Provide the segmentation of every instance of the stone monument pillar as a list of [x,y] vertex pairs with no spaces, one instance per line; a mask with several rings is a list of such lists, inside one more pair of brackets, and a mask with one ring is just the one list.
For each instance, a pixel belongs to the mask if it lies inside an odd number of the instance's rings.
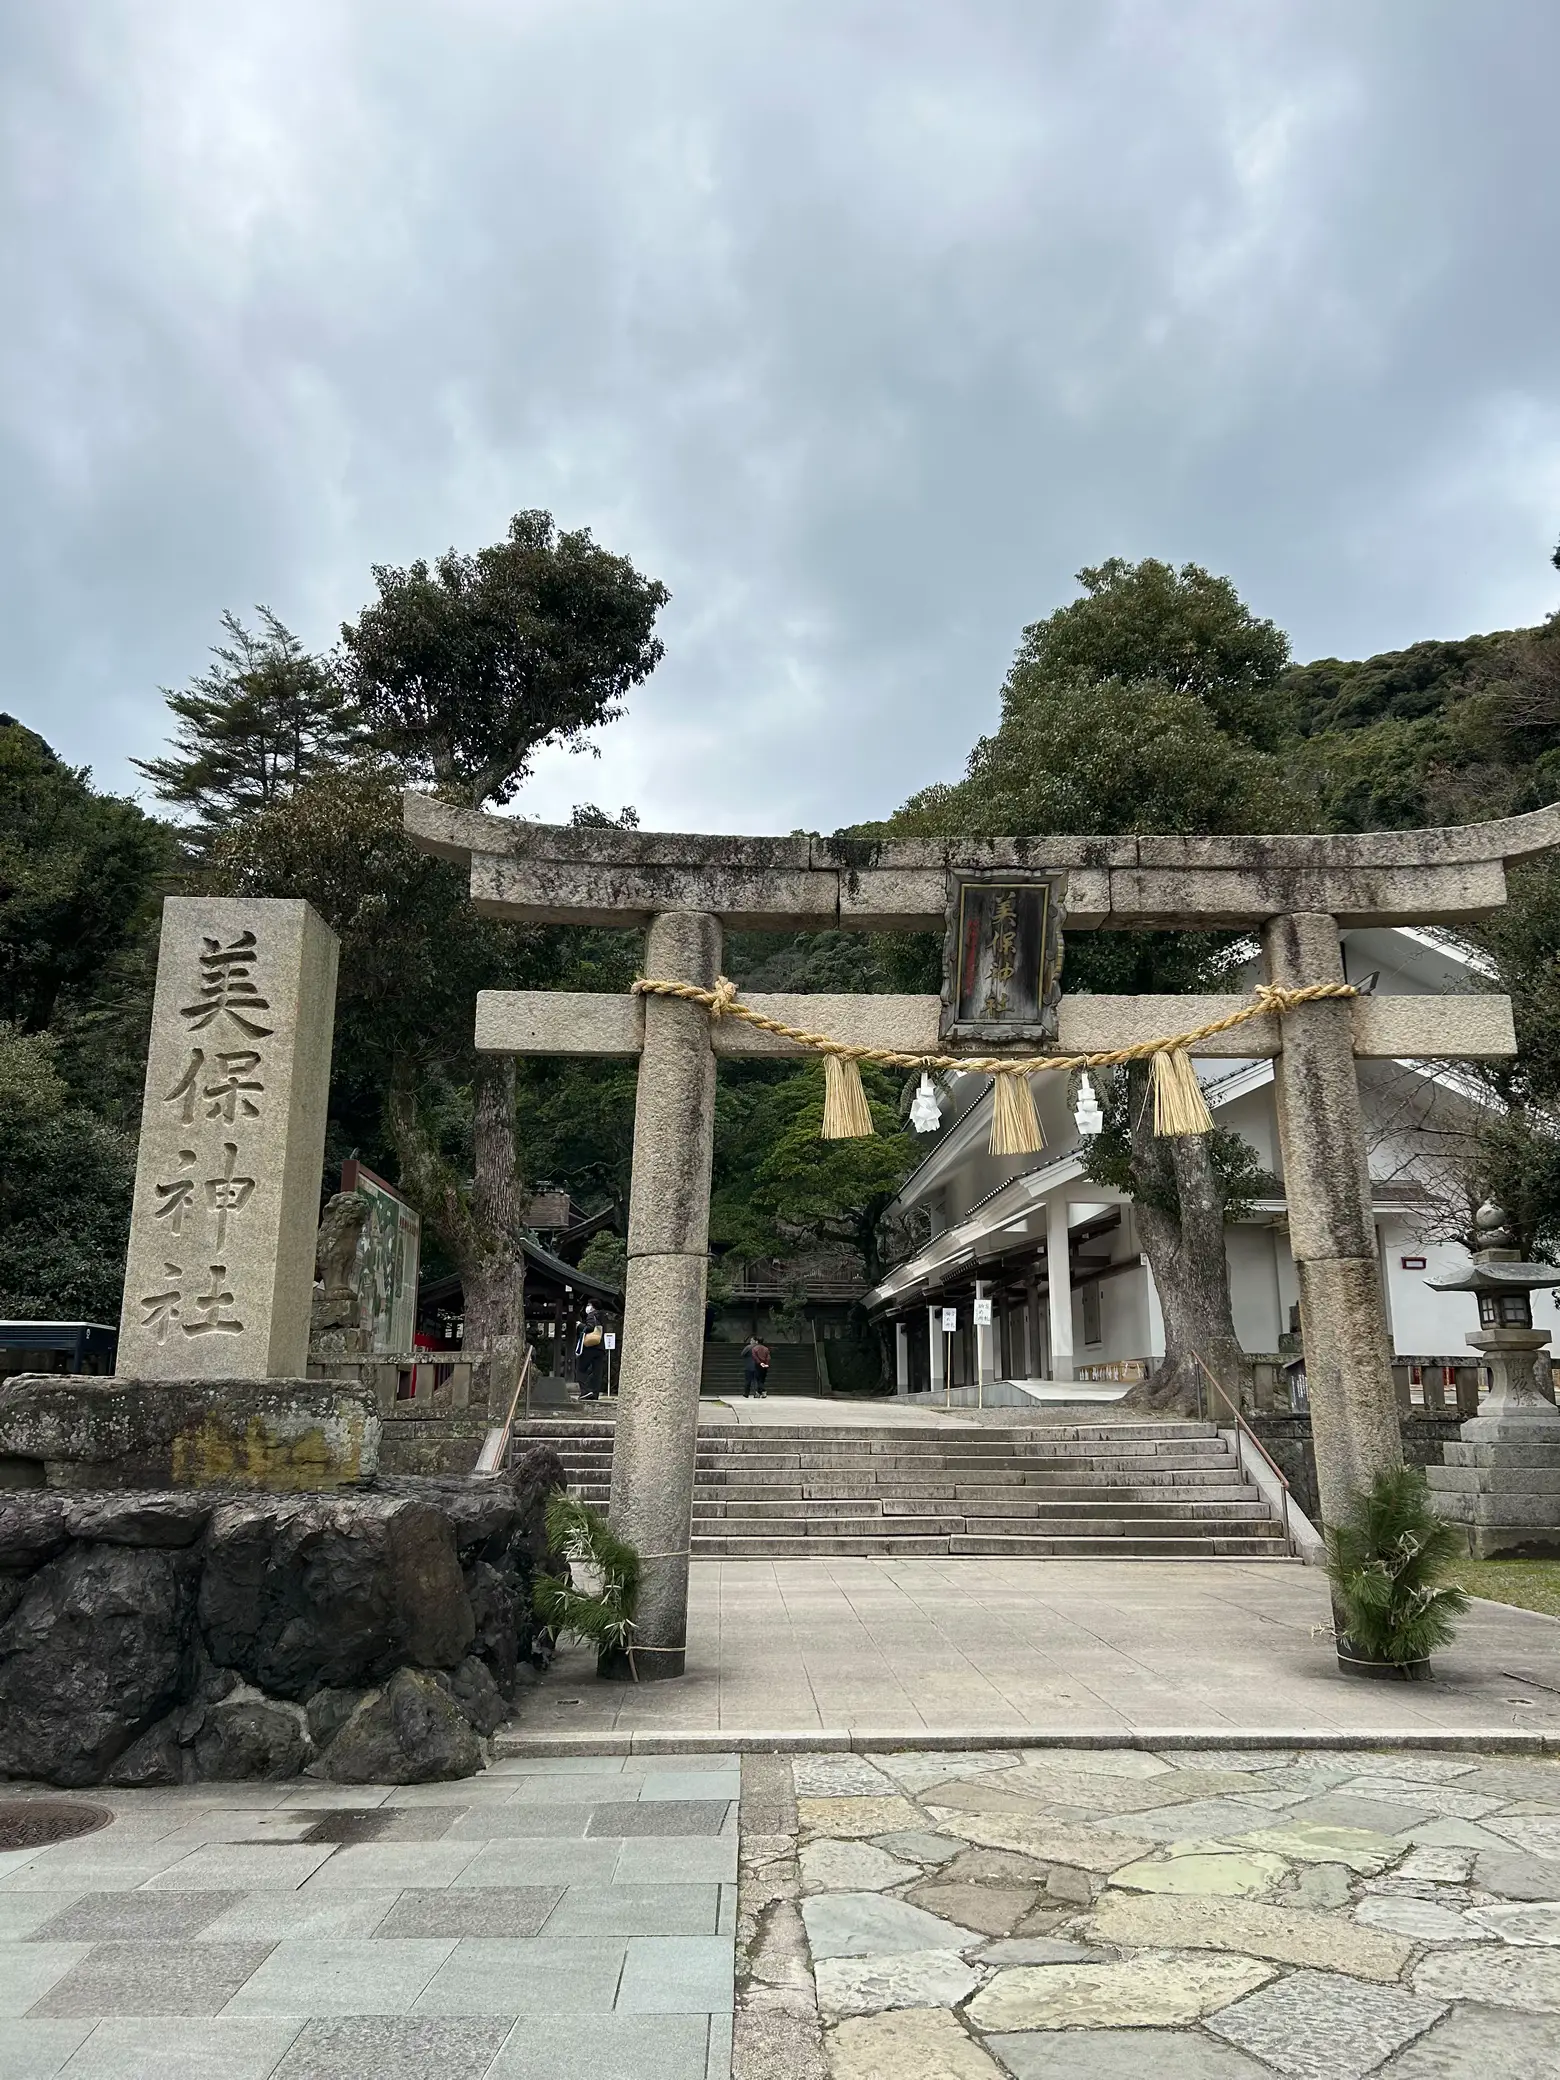
[[0,1485],[117,1488],[217,1485],[286,1492],[354,1487],[375,1475],[381,1425],[376,1400],[364,1390],[306,1378],[334,1006],[338,942],[303,901],[169,898],[164,909],[115,1379],[20,1374],[0,1396]]
[[116,1372],[142,1380],[302,1378],[306,1373],[337,969],[338,941],[305,902],[169,898],[164,905]]
[[[1346,1000],[1321,1000],[1299,1006],[1285,1018],[1282,1051],[1275,1061],[1275,1089],[1291,1248],[1297,1271],[1322,1519],[1329,1526],[1342,1520],[1351,1491],[1367,1490],[1378,1472],[1402,1464],[1401,1436],[1381,1290],[1368,1165],[1355,1066],[1351,1004]],[[1337,924],[1331,915],[1304,913],[1270,918],[1261,931],[1270,982],[1291,987],[1343,980]]]
[[1560,1555],[1560,1411],[1536,1384],[1535,1361],[1548,1342],[1548,1332],[1533,1326],[1529,1294],[1540,1287],[1560,1285],[1560,1268],[1521,1262],[1505,1229],[1502,1209],[1487,1202],[1475,1216],[1478,1242],[1469,1272],[1456,1279],[1431,1281],[1437,1290],[1473,1292],[1478,1297],[1481,1328],[1466,1339],[1491,1368],[1491,1387],[1476,1416],[1462,1424],[1459,1443],[1443,1446],[1444,1466],[1428,1468],[1427,1478],[1438,1513],[1467,1527],[1470,1553],[1478,1559],[1520,1550],[1524,1554]]
[[[687,1589],[706,1293],[716,1070],[708,1013],[702,1004],[653,995],[644,1000],[644,1037],[638,1082],[628,1231],[622,1354],[611,1485],[610,1520],[614,1530],[638,1548],[643,1564],[633,1664],[640,1681],[681,1676],[685,1665]],[[693,910],[657,915],[647,935],[646,973],[711,989],[720,971],[723,932],[716,917]],[[605,1656],[602,1673],[628,1675],[625,1657]]]

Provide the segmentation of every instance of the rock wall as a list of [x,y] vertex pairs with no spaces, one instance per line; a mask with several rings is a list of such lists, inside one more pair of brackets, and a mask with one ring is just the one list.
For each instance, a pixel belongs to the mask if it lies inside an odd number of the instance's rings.
[[[1295,1501],[1318,1529],[1322,1528],[1310,1414],[1256,1413],[1246,1419],[1289,1482]],[[1455,1414],[1444,1416],[1410,1416],[1399,1419],[1405,1463],[1425,1467],[1442,1465],[1442,1445],[1458,1441],[1462,1418]]]
[[332,1495],[237,1494],[224,1490],[0,1490],[0,1774],[74,1786],[310,1775],[348,1782],[407,1782],[468,1775],[481,1766],[487,1740],[546,1658],[532,1613],[532,1582],[546,1558],[545,1501],[565,1476],[556,1454],[539,1448],[496,1481],[384,1476],[368,1489]]

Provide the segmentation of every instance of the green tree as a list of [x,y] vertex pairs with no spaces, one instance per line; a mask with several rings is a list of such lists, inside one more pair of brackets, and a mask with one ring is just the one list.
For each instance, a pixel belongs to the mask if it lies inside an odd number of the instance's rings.
[[132,803],[94,792],[88,770],[69,767],[35,734],[11,717],[0,714],[0,1018],[30,1034],[53,1026],[66,1003],[86,1003],[98,993],[106,975],[149,922],[157,878],[173,867],[175,852],[169,833]]
[[[1305,827],[1309,806],[1286,787],[1283,767],[1260,743],[1277,732],[1277,684],[1288,650],[1281,632],[1251,616],[1230,584],[1196,568],[1113,561],[1080,575],[1086,596],[1029,629],[1003,689],[1000,727],[975,745],[963,780],[916,795],[893,821],[900,832],[934,834],[1232,833]],[[1195,1406],[1199,1354],[1228,1385],[1250,1372],[1232,1323],[1224,1229],[1251,1165],[1228,1136],[1155,1138],[1137,1076],[1118,1079],[1118,1135],[1105,1137],[1089,1161],[1130,1190],[1166,1324],[1166,1358],[1133,1397],[1154,1406]],[[1065,957],[1071,989],[1174,994],[1215,985],[1226,976],[1237,945],[1231,934],[1091,933],[1071,936]]]
[[135,1161],[134,1140],[76,1103],[57,1069],[57,1045],[49,1034],[28,1035],[0,1024],[0,1317],[118,1322]]
[[230,610],[221,617],[227,640],[213,648],[214,662],[183,691],[164,690],[167,705],[177,719],[172,752],[165,756],[132,762],[150,780],[160,800],[195,812],[197,830],[207,836],[280,801],[317,770],[341,763],[351,753],[358,733],[349,704],[332,671],[307,653],[297,639],[268,608],[260,606],[260,629],[248,630]]
[[513,1357],[524,1342],[523,1186],[516,1133],[517,1074],[512,1056],[477,1055],[471,1041],[474,1000],[479,988],[563,986],[580,962],[579,936],[498,925],[473,913],[461,875],[413,852],[401,835],[396,780],[431,780],[441,797],[469,808],[510,799],[544,744],[581,746],[586,730],[621,713],[624,694],[647,675],[663,653],[651,630],[667,591],[581,532],[560,533],[545,512],[515,515],[505,543],[404,568],[375,567],[378,598],[342,630],[341,676],[377,762],[315,776],[237,831],[223,855],[226,870],[257,893],[306,895],[343,937],[343,1033],[355,1056],[352,1073],[378,1097],[402,1177],[463,1277],[468,1341]]
[[472,808],[510,800],[545,744],[583,749],[588,731],[621,715],[627,693],[650,674],[664,652],[652,629],[670,595],[665,587],[593,542],[589,530],[558,532],[549,513],[533,511],[514,515],[507,540],[467,556],[450,549],[433,565],[373,568],[380,598],[342,631],[346,680],[378,747],[414,779],[430,781],[443,797]]
[[1289,655],[1288,639],[1274,623],[1252,616],[1230,581],[1189,562],[1178,569],[1152,558],[1134,563],[1115,557],[1076,574],[1085,596],[1024,629],[1013,677],[1031,674],[1049,682],[1077,676],[1087,680],[1153,681],[1199,701],[1228,735],[1270,747],[1285,730],[1285,708],[1278,689]]

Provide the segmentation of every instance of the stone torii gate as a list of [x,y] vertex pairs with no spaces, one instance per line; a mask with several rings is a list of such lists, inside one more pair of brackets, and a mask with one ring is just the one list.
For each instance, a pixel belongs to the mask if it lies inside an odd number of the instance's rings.
[[[710,990],[721,968],[723,929],[944,931],[954,875],[1005,872],[1065,880],[1066,930],[1246,928],[1259,934],[1269,981],[1290,988],[1343,981],[1339,926],[1467,923],[1505,905],[1507,863],[1560,845],[1560,805],[1486,825],[1354,835],[1069,837],[880,841],[700,836],[531,823],[466,811],[408,793],[404,828],[420,850],[469,866],[473,907],[503,921],[647,928],[645,974]],[[621,1367],[610,1519],[645,1559],[635,1647],[642,1678],[682,1673],[706,1275],[716,1058],[802,1054],[793,1042],[666,996],[484,991],[476,1003],[479,1051],[639,1058]],[[1487,995],[1314,1001],[1208,1039],[1193,1053],[1273,1057],[1291,1247],[1298,1274],[1323,1518],[1335,1522],[1349,1493],[1401,1458],[1354,1059],[1470,1059],[1516,1052],[1509,999]],[[753,995],[742,1000],[767,1015],[844,1042],[918,1054],[958,1052],[942,1036],[939,997]],[[1101,1052],[1213,1021],[1247,1002],[1239,997],[1061,997],[1057,1050]]]

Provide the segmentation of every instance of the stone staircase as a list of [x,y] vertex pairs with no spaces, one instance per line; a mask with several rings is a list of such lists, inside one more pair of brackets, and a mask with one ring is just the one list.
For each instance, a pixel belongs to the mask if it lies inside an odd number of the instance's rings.
[[[700,1428],[691,1551],[697,1558],[762,1559],[840,1556],[1099,1558],[1286,1558],[1289,1550],[1282,1523],[1256,1488],[1244,1481],[1234,1455],[1212,1423],[1188,1421],[956,1429],[862,1426]],[[613,1430],[610,1420],[534,1419],[516,1430],[516,1449],[543,1442],[561,1453],[573,1493],[603,1508],[608,1500]]]

